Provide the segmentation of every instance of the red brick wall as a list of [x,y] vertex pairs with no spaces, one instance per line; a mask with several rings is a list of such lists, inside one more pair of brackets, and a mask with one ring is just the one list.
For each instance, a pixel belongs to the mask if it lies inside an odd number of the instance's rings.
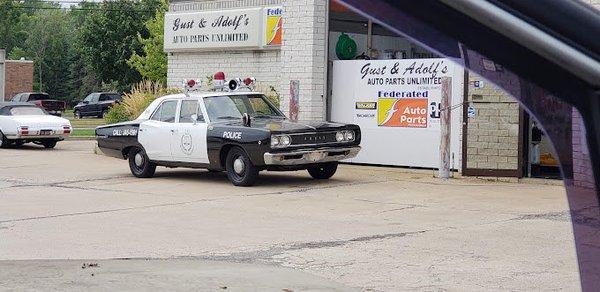
[[33,61],[10,60],[6,60],[5,65],[5,99],[9,100],[16,94],[22,92],[28,92],[33,91],[33,76],[34,72]]

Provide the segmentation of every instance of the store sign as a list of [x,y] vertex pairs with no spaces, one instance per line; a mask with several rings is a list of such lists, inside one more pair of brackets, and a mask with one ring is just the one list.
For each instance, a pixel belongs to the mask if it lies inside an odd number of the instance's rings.
[[399,127],[422,128],[427,128],[428,115],[427,117],[428,109],[428,99],[396,99],[386,98],[378,100],[378,125],[388,127]]
[[264,9],[265,17],[264,29],[265,35],[265,39],[264,46],[282,46],[283,24],[283,9],[280,7],[273,7]]
[[[421,167],[439,167],[439,149],[441,130],[440,124],[442,85],[442,78],[450,77],[452,81],[452,90],[451,105],[460,105],[463,99],[464,79],[464,70],[449,59],[439,58],[425,59],[379,60],[358,60],[334,61],[333,68],[331,107],[331,120],[335,122],[359,124],[361,132],[363,151],[351,162]],[[460,157],[460,135],[462,127],[462,107],[458,106],[452,113],[452,131],[451,151],[456,157]]]
[[164,48],[165,52],[178,51],[212,50],[225,48],[250,49],[259,49],[269,47],[276,47],[281,45],[282,32],[282,8],[278,7],[257,8],[215,11],[207,11],[188,13],[175,13],[169,12],[165,14],[164,37]]

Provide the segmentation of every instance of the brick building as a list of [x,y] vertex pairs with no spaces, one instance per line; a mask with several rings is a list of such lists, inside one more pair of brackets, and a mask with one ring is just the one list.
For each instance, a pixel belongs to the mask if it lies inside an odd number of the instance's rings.
[[4,50],[0,50],[0,101],[5,100],[10,100],[15,94],[23,92],[33,91],[33,76],[34,72],[33,61],[21,60],[6,60],[5,57]]
[[[172,0],[165,22],[165,50],[168,54],[168,85],[177,87],[186,78],[204,78],[222,70],[230,77],[255,76],[263,88],[274,87],[280,96],[281,108],[288,115],[290,100],[290,80],[299,82],[299,120],[331,120],[335,95],[332,91],[336,79],[333,68],[339,57],[337,49],[342,35],[348,35],[356,42],[357,51],[375,59],[400,59],[417,60],[437,57],[419,46],[352,12],[332,0]],[[485,176],[520,177],[528,176],[557,177],[559,173],[551,145],[536,123],[512,96],[487,81],[484,77],[471,73],[461,73],[458,82],[459,90],[453,90],[452,97],[459,109],[453,113],[457,127],[451,133],[461,147],[452,150],[453,168],[466,175]],[[269,13],[280,8],[283,21],[282,42],[274,46],[269,43]],[[228,20],[235,24],[241,14],[251,22],[263,22],[264,26],[238,26],[226,32]],[[574,142],[579,137],[578,116],[573,114],[573,134],[568,131]],[[187,36],[176,34],[187,28],[186,24],[205,28]],[[574,149],[574,165],[586,159],[584,150]],[[521,85],[517,79],[507,79],[503,85],[518,91]],[[389,163],[395,165],[430,168],[429,165]],[[435,136],[440,131],[427,125],[430,134]],[[600,7],[599,0],[587,0],[591,4]],[[502,70],[491,70],[488,74],[502,74]],[[335,120],[343,122],[358,122],[354,120]],[[407,152],[392,155],[414,155]],[[185,19],[191,14],[196,14],[195,18]],[[436,111],[433,102],[429,111]],[[368,139],[370,133],[366,132],[363,138]],[[406,137],[412,134],[397,134]],[[355,101],[362,97],[354,96]]]

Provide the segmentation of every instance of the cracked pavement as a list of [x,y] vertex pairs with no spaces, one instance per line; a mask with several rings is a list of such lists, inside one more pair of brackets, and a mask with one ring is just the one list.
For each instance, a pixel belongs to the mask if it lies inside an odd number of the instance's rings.
[[[331,181],[314,181],[305,172],[283,173],[261,173],[260,184],[251,188],[235,188],[228,182],[225,174],[196,170],[159,168],[154,179],[137,179],[131,176],[126,162],[94,154],[92,141],[61,142],[54,151],[33,147],[0,150],[0,267],[15,265],[20,260],[93,259],[168,259],[173,261],[226,262],[244,265],[290,268],[334,283],[367,291],[430,290],[579,290],[579,280],[570,217],[562,185],[531,183],[522,184],[491,182],[468,178],[443,181],[432,178],[432,171],[411,171],[402,169],[343,165]],[[584,221],[578,213],[575,220]]]

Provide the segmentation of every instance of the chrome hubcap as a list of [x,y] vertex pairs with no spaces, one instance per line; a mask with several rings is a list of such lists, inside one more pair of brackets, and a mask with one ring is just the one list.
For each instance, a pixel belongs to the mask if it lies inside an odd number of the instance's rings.
[[136,166],[141,167],[143,164],[144,160],[143,156],[139,153],[137,153],[134,158],[134,163],[135,161]]
[[240,175],[243,174],[245,168],[245,164],[241,157],[238,157],[233,163],[233,167],[235,172]]

